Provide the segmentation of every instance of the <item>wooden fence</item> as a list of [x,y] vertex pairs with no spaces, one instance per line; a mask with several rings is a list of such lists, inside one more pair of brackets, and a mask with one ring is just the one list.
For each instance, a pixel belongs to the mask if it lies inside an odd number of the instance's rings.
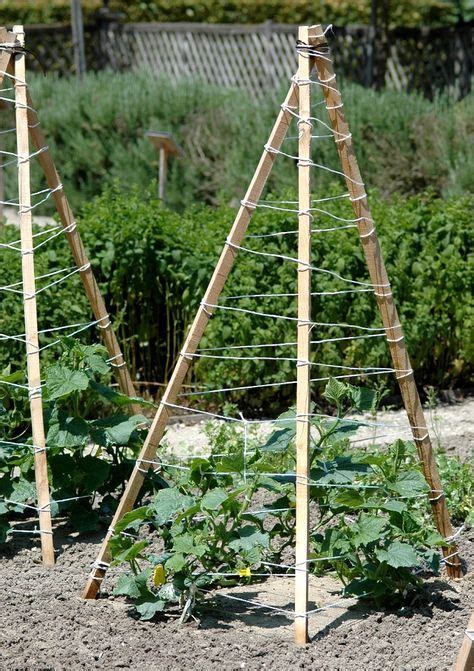
[[[165,74],[175,78],[191,77],[220,86],[242,88],[257,96],[262,92],[277,87],[291,75],[295,67],[296,26],[274,24],[270,22],[259,25],[225,25],[184,23],[115,23],[102,20],[99,24],[85,26],[86,54],[89,69],[109,68],[118,71],[142,67],[158,74]],[[431,98],[443,90],[457,98],[467,95],[472,88],[474,22],[441,28],[397,28],[386,33],[375,31],[369,26],[335,27],[330,40],[334,54],[336,69],[341,77],[371,87],[421,92]],[[26,30],[28,48],[37,54],[47,69],[65,74],[72,73],[74,68],[70,27],[66,25],[53,26],[29,26]],[[31,66],[39,68],[32,60]]]

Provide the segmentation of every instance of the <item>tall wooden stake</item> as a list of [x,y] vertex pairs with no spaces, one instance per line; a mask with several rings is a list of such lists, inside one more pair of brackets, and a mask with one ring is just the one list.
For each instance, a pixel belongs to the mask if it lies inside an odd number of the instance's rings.
[[[395,369],[400,371],[399,382],[409,419],[417,444],[425,476],[431,488],[431,499],[438,528],[445,538],[453,534],[427,431],[426,424],[403,339],[401,329],[389,289],[386,271],[368,207],[348,130],[339,104],[341,96],[335,87],[331,63],[326,62],[327,54],[314,57],[321,80],[328,83],[328,87],[322,86],[336,137],[338,149],[357,218],[365,215],[367,219],[359,222],[359,231],[372,283],[382,291],[376,294],[379,309],[385,326]],[[153,461],[171,413],[169,405],[175,403],[193,358],[186,355],[195,353],[233,264],[237,249],[245,234],[254,208],[252,204],[258,201],[277,155],[271,151],[264,151],[238,213],[176,365],[135,466],[98,555],[92,572],[88,579],[83,595],[87,599],[95,598],[106,573],[110,557],[108,546],[115,524],[133,507],[146,475],[139,464]],[[268,146],[276,150],[280,148],[292,117],[287,108],[297,110],[298,86],[292,84],[269,138]],[[328,49],[321,26],[308,27],[306,43],[315,48]],[[303,570],[297,582],[298,601],[297,616],[307,612],[302,596],[307,604],[307,575]],[[447,563],[449,574],[459,576],[460,562],[453,543],[444,553],[451,556]],[[302,214],[299,220],[300,253],[305,254],[303,240],[309,246],[308,217]],[[307,528],[307,514],[302,489],[298,488],[300,495],[299,517],[300,529]],[[306,643],[306,624],[301,625],[297,622],[307,618],[297,617],[296,633],[298,642]],[[302,361],[306,361],[309,350],[303,351],[303,338],[298,336],[298,357],[303,353]],[[303,562],[304,546],[301,540],[304,536],[301,531],[297,562]],[[300,390],[305,388],[307,366],[301,365],[304,375],[300,372]],[[299,466],[301,474],[308,459],[301,448]],[[310,273],[299,272],[298,290],[305,276],[309,284]],[[300,428],[299,445],[304,446],[306,434]],[[298,306],[299,320],[304,322],[303,303]],[[300,124],[303,136],[308,142],[306,124]],[[299,171],[299,178],[301,186],[305,172]],[[304,181],[309,196],[309,182],[305,176]],[[322,68],[329,68],[328,81]],[[309,146],[300,146],[300,151],[309,151]],[[307,202],[300,199],[300,210],[307,209],[301,205]],[[306,306],[308,316],[310,311],[309,297]],[[306,110],[307,100],[301,109]],[[329,94],[335,96],[332,103]]]
[[[310,187],[311,175],[311,138],[312,126],[309,118],[311,114],[311,86],[309,79],[312,67],[312,59],[306,52],[300,52],[298,59],[298,79],[309,83],[299,85],[299,136],[298,191],[299,195],[298,256],[297,300],[298,308],[297,348],[296,429],[296,547],[295,576],[295,640],[298,645],[305,645],[308,641],[308,569],[309,533],[309,485],[310,399],[311,391],[310,387],[311,293],[311,218],[310,214],[311,202],[311,191]],[[310,38],[315,36],[313,28],[301,26],[298,33],[299,41],[305,45],[310,45]]]
[[[39,525],[43,562],[47,566],[55,563],[51,518],[42,400],[36,299],[31,210],[29,147],[25,61],[25,54],[21,52],[14,55],[14,61],[17,140],[20,226],[22,263],[23,292],[27,361],[27,372],[33,437],[35,474],[37,492]],[[19,45],[24,46],[24,34],[22,26],[16,25],[13,30]]]
[[[355,153],[351,134],[345,118],[342,98],[338,88],[327,41],[324,36],[319,40],[317,48],[321,55],[315,55],[315,65],[325,99],[330,120],[335,136],[336,145],[347,186],[352,202],[355,218],[358,222],[359,235],[372,284],[376,287],[375,294],[388,342],[394,369],[399,371],[396,375],[425,478],[431,490],[429,497],[438,532],[448,540],[454,534],[428,431],[426,420],[416,385],[401,326],[391,290],[386,269]],[[461,577],[461,562],[454,543],[443,549],[448,575],[457,578]],[[323,30],[318,26],[321,36]]]
[[456,662],[454,669],[454,671],[474,671],[474,611],[471,615]]

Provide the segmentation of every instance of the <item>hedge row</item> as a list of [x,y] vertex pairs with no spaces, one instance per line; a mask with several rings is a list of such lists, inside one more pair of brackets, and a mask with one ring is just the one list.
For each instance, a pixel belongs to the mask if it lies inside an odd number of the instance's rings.
[[[87,75],[82,83],[39,77],[34,80],[32,88],[46,134],[74,208],[99,194],[107,183],[117,179],[124,187],[132,184],[147,185],[158,173],[158,156],[145,135],[147,129],[171,131],[185,150],[184,160],[171,160],[167,192],[169,206],[183,209],[191,202],[215,204],[236,202],[241,198],[267,139],[284,94],[277,99],[269,95],[260,102],[242,92],[212,88],[193,81],[173,83],[165,79],[154,79],[147,73],[138,73]],[[378,93],[353,85],[344,86],[345,105],[365,181],[385,195],[397,192],[408,196],[430,187],[439,195],[459,194],[474,189],[474,157],[470,149],[474,139],[474,95],[452,106],[442,99],[431,102],[418,96],[386,91]],[[296,184],[296,173],[293,161],[279,156],[269,187],[275,194]],[[337,167],[334,143],[330,138],[313,142],[320,162]],[[7,193],[14,198],[15,168],[12,164],[6,177]],[[316,180],[320,189],[329,185],[329,174],[321,173]],[[34,187],[38,190],[45,187],[35,172]],[[285,143],[285,151],[296,152],[296,143]],[[2,118],[6,125],[10,121],[6,113]],[[325,134],[322,125],[319,134]]]
[[[371,18],[371,0],[359,0],[352,2],[345,0],[324,0],[317,3],[309,3],[304,0],[232,0],[150,0],[130,2],[123,0],[112,0],[109,4],[111,9],[120,10],[128,21],[190,21],[214,23],[259,23],[270,19],[275,22],[296,24],[321,22],[342,25],[350,23],[369,23]],[[390,22],[397,25],[442,24],[457,20],[460,12],[468,19],[473,8],[467,3],[427,0],[402,0],[392,4],[389,10]],[[70,21],[70,0],[7,0],[2,3],[3,21],[13,23],[37,23]],[[96,11],[103,4],[98,0],[82,0],[85,21],[93,19]]]
[[[234,214],[230,209],[192,208],[180,214],[162,208],[154,198],[138,189],[127,195],[115,187],[85,207],[79,222],[83,237],[135,375],[145,380],[162,381],[167,378],[214,267]],[[419,383],[441,387],[468,385],[472,355],[473,304],[472,300],[473,266],[467,250],[472,249],[472,215],[474,196],[453,198],[444,201],[427,194],[407,199],[395,199],[391,204],[372,197],[373,209],[412,359]],[[295,341],[295,321],[219,309],[206,332],[202,347],[290,342]],[[225,291],[226,297],[253,294],[290,294],[296,291],[295,263],[241,251]],[[192,378],[196,384],[221,387],[290,380],[295,377],[293,362],[250,359],[235,361],[204,358],[199,361]],[[313,257],[315,266],[364,282],[368,279],[356,233],[352,228],[315,235]],[[313,297],[313,318],[320,322],[357,324],[372,328],[381,326],[372,294],[366,292]],[[76,276],[38,296],[41,328],[90,320],[90,315]],[[345,366],[385,366],[390,363],[383,338],[357,339],[320,344],[315,349],[315,360]],[[228,300],[225,305],[290,317],[295,315],[295,300],[290,297],[281,298]],[[251,223],[251,234],[293,230],[296,224],[295,214],[259,209]],[[37,276],[70,263],[63,239],[59,237],[37,251]],[[5,294],[0,319],[0,333],[22,333],[22,306],[17,294]],[[295,235],[266,238],[248,238],[243,245],[251,249],[295,257]],[[329,274],[314,272],[314,291],[323,291],[355,288]],[[313,329],[314,340],[362,334],[355,328],[322,326]],[[0,364],[24,365],[22,347],[2,344]],[[11,252],[16,261],[0,266],[1,286],[19,279],[19,259]],[[277,405],[288,401],[284,393],[276,394],[274,389],[258,396],[258,404]],[[329,203],[331,213],[350,218],[348,203],[343,199]],[[294,357],[292,347],[273,349],[270,356]],[[320,228],[335,222],[325,214],[314,219]],[[9,226],[1,235],[2,242],[18,233]],[[314,376],[325,376],[331,370],[317,367]],[[245,395],[247,405],[252,405],[257,395]],[[341,193],[335,189],[324,191],[325,196]],[[250,356],[266,353],[255,349]],[[54,356],[54,347],[44,355]]]

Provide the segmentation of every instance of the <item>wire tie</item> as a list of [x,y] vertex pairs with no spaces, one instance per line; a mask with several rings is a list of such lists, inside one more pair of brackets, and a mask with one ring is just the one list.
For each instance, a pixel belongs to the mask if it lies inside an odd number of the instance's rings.
[[[66,233],[71,233],[75,230],[77,226],[76,221],[72,221],[68,226],[64,227],[63,231]],[[62,188],[62,185],[61,186]]]
[[30,400],[33,400],[34,398],[41,397],[42,395],[42,391],[41,386],[37,386],[39,387],[33,387],[28,390],[28,395]]
[[[421,437],[414,437],[414,440],[417,442],[421,442],[427,438],[429,438],[429,434],[428,432]],[[430,500],[432,500],[431,498]]]
[[84,272],[90,269],[91,267],[91,263],[89,262],[78,268],[78,272]]
[[403,375],[399,376],[396,375],[396,379],[399,380],[403,378],[407,377],[413,374],[413,370],[411,369],[409,370],[407,370]]
[[462,524],[460,528],[454,533],[450,536],[445,538],[445,541],[451,544],[457,539],[464,530],[466,525]]
[[351,138],[352,137],[352,133],[350,131],[349,133],[342,137],[338,139],[335,139],[336,144],[337,143],[345,141]]
[[375,227],[373,227],[369,232],[364,234],[360,234],[360,236],[359,236],[361,239],[370,237],[375,231]]
[[[104,316],[97,320],[97,327],[101,329],[107,329],[113,324],[110,320],[110,316],[107,312]],[[107,320],[105,324],[100,324],[98,323],[104,321],[105,320],[103,319]]]
[[307,158],[299,158],[297,165],[299,167],[312,167],[314,164],[312,160]]
[[349,199],[351,202],[355,202],[363,199],[367,197],[367,194],[364,192],[363,194],[357,197],[354,197],[354,198],[349,195]]
[[326,106],[327,111],[332,110],[338,109],[344,106],[344,103],[342,102],[337,105],[330,106]]
[[242,199],[240,202],[241,206],[242,206],[249,209],[255,209],[257,206],[257,204],[253,202],[248,200]]
[[304,215],[309,216],[312,222],[314,219],[314,217],[309,209],[301,209],[303,210],[298,210],[297,214],[299,215],[297,216]]
[[308,360],[297,360],[296,365],[298,367],[306,366],[310,366],[311,364],[312,363]]
[[267,142],[264,146],[265,151],[266,151],[270,153],[276,154],[280,151],[269,144]]
[[306,124],[311,129],[313,128],[313,124],[310,118],[308,117],[304,117],[298,116],[298,120],[297,123],[298,127],[300,124]]
[[329,78],[325,79],[318,78],[320,82],[325,84],[335,80],[336,78],[336,73],[333,73]]
[[449,566],[458,566],[458,563],[456,562],[449,561],[449,559],[455,556],[458,556],[459,554],[457,551],[448,556],[448,558],[443,558],[442,561],[445,564]]
[[182,350],[180,353],[181,357],[186,360],[191,361],[192,361],[193,357],[191,354]]
[[119,369],[124,367],[126,366],[126,362],[124,360],[122,363],[118,363],[120,364],[110,362],[110,365],[111,367]]
[[110,567],[110,563],[103,561],[97,560],[92,563],[92,569],[105,571]]
[[[393,295],[392,292],[384,293],[378,293],[374,291],[374,295],[380,298],[387,298],[392,296]],[[404,335],[400,338],[395,340],[391,340],[387,339],[388,342],[397,342],[402,339],[403,339]]]
[[214,316],[212,312],[207,309],[208,306],[209,305],[204,302],[201,302],[200,305],[203,310],[203,311],[209,318],[210,319]]

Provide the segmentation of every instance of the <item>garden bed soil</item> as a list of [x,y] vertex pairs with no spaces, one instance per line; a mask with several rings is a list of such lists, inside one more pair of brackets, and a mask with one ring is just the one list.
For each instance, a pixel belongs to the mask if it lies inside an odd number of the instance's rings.
[[[468,572],[461,581],[449,581],[444,577],[429,579],[424,596],[408,607],[391,612],[365,607],[360,603],[350,607],[350,602],[310,617],[311,644],[304,648],[296,648],[293,643],[291,621],[275,611],[254,610],[245,603],[227,599],[223,593],[292,609],[292,580],[275,577],[263,584],[218,591],[201,612],[200,621],[179,625],[175,619],[144,622],[135,619],[125,599],[110,596],[113,579],[106,581],[101,599],[85,602],[80,596],[91,562],[95,559],[102,534],[80,539],[58,533],[56,538],[60,552],[55,569],[46,569],[41,565],[39,549],[23,538],[14,541],[0,561],[2,601],[0,613],[0,669],[110,669],[125,668],[145,670],[178,669],[302,669],[345,670],[449,670],[460,647],[474,599],[474,534],[471,530],[463,536],[460,547]],[[329,578],[311,578],[311,607],[337,602],[337,583]]]
[[[111,570],[97,601],[83,601],[81,594],[91,564],[96,558],[103,533],[79,537],[58,528],[55,539],[59,552],[56,566],[50,570],[43,567],[37,542],[28,537],[17,535],[0,558],[0,585],[2,597],[0,612],[0,669],[107,669],[128,668],[142,671],[167,669],[302,669],[384,671],[442,671],[451,669],[460,646],[474,602],[474,529],[467,530],[460,538],[460,550],[467,574],[459,581],[450,581],[444,575],[428,580],[422,596],[402,609],[391,611],[368,607],[360,602],[348,601],[310,616],[309,625],[311,643],[304,648],[296,648],[293,642],[292,621],[278,611],[253,608],[244,601],[229,599],[227,595],[292,611],[293,605],[293,581],[285,577],[274,577],[263,583],[216,591],[209,595],[199,614],[200,621],[179,625],[176,619],[140,622],[124,598],[110,596],[116,578]],[[472,448],[474,400],[462,404],[440,408],[438,412],[441,443],[449,453],[467,456]],[[339,585],[332,579],[311,577],[310,609],[338,602]],[[169,438],[170,445],[195,445],[193,438],[202,440],[202,430],[194,436],[195,426],[175,425]]]

